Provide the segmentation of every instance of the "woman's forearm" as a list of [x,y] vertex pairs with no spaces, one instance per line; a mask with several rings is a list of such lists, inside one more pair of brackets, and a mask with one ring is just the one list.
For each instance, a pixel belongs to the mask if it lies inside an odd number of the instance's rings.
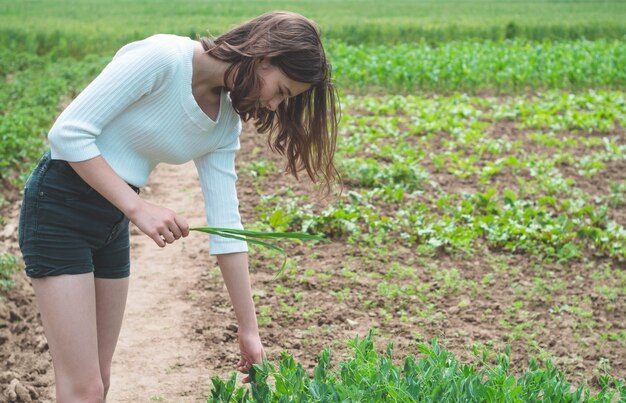
[[139,197],[110,166],[100,155],[89,160],[78,162],[69,162],[71,166],[83,180],[123,212],[127,216],[132,216],[142,202]]
[[68,162],[82,179],[127,216],[139,229],[153,239],[158,246],[163,247],[168,243],[170,244],[181,237],[186,237],[189,232],[189,227],[185,219],[169,209],[148,203],[142,200],[130,187],[111,167],[101,155],[89,160],[78,162]]
[[248,255],[245,251],[240,253],[223,254],[217,255],[218,263],[232,303],[239,326],[239,332],[251,332],[258,333],[258,328],[254,303],[252,298],[252,294],[248,269]]

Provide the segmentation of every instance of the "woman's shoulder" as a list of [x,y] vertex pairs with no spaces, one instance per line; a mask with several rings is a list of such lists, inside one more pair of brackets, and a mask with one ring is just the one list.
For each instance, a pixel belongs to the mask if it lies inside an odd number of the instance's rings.
[[189,38],[170,34],[155,34],[147,38],[129,43],[125,45],[117,51],[113,59],[121,57],[136,57],[143,58],[147,56],[159,58],[164,62],[169,62],[173,63],[180,62],[185,56],[192,42]]

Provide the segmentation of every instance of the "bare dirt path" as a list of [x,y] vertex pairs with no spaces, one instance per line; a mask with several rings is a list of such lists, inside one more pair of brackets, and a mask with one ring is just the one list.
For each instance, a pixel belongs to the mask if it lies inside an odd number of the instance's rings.
[[[131,256],[132,261],[130,287],[125,317],[113,363],[111,388],[107,401],[112,402],[136,402],[151,401],[182,402],[205,401],[210,387],[210,378],[215,375],[200,358],[205,348],[191,337],[193,318],[199,314],[193,304],[194,286],[202,272],[215,265],[207,252],[207,240],[205,234],[193,233],[188,237],[162,249],[135,227],[131,227]],[[145,200],[170,208],[185,217],[192,226],[205,226],[203,203],[195,168],[192,162],[181,166],[161,165],[151,174],[149,183],[141,195]]]

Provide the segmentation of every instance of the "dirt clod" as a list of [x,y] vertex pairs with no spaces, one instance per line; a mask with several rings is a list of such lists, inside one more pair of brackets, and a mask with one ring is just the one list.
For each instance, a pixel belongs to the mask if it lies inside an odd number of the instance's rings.
[[18,379],[12,379],[7,389],[6,394],[8,398],[9,402],[32,402],[32,399],[29,390],[24,386],[22,384]]

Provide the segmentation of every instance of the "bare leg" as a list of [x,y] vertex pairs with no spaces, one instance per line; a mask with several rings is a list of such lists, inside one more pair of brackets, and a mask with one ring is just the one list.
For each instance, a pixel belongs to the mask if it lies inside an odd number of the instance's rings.
[[104,392],[99,363],[96,318],[96,307],[95,290],[93,273],[53,276],[41,278],[33,278],[32,282],[41,314],[43,324],[53,362],[55,373],[57,402],[103,402]]
[[110,384],[111,363],[121,327],[126,303],[129,283],[129,277],[121,279],[112,279],[96,278],[95,281],[97,324],[97,334],[100,371],[104,388],[104,396],[106,397]]

